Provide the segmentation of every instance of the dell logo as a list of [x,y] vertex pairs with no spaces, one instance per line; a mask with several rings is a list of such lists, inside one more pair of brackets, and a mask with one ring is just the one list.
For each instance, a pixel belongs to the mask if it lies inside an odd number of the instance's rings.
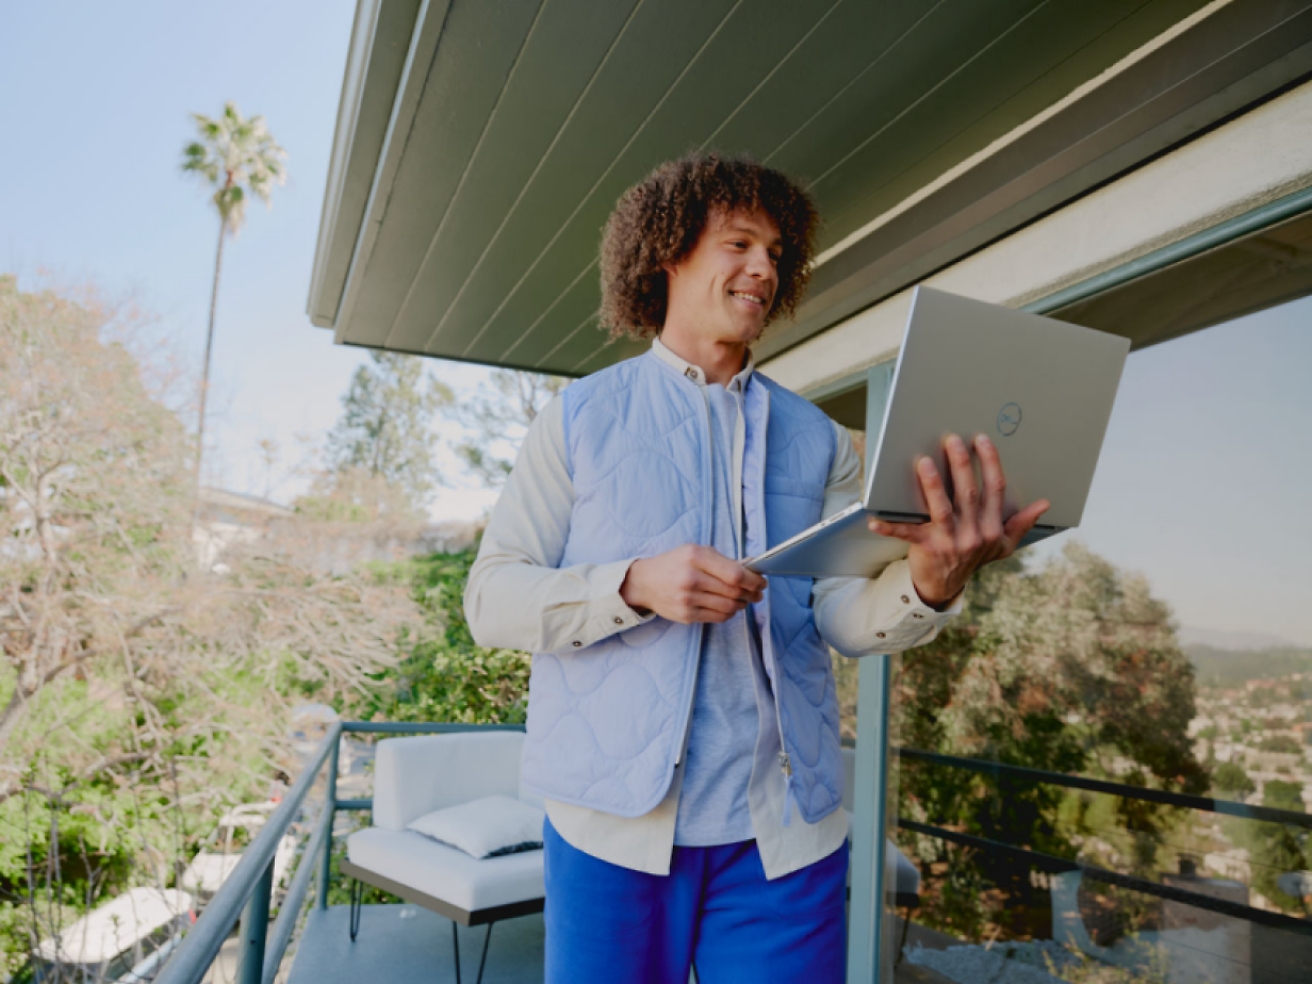
[[1022,418],[1022,412],[1020,407],[1016,402],[1011,402],[1002,407],[998,414],[996,424],[998,432],[1004,437],[1010,437],[1016,432],[1020,425]]

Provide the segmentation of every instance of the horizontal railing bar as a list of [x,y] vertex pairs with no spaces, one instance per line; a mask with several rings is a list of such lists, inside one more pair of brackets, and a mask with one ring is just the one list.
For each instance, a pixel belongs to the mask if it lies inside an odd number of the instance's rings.
[[1146,788],[1062,773],[1058,773],[984,760],[963,758],[901,747],[893,749],[899,757],[989,774],[1012,776],[1026,781],[1081,789],[1143,801],[1254,820],[1300,826],[1312,829],[1312,815],[1270,807],[1252,805],[1176,792]]
[[899,817],[898,826],[902,829],[984,851],[1017,855],[1031,861],[1034,867],[1053,873],[1058,873],[1077,870],[1092,880],[1204,909],[1246,921],[1307,936],[1312,936],[1312,922],[1205,895],[1092,866],[1024,848]]
[[341,726],[344,732],[354,733],[404,734],[454,733],[472,731],[525,731],[525,725],[517,724],[424,723],[390,722],[343,722]]
[[296,871],[280,906],[278,916],[270,933],[270,941],[266,948],[262,978],[263,984],[271,984],[277,973],[294,929],[312,877],[317,867],[318,854],[324,839],[331,826],[332,811],[326,804],[313,832],[302,852]]
[[373,800],[369,798],[355,799],[336,800],[335,805],[337,810],[367,811],[372,809]]
[[265,870],[272,862],[280,841],[330,753],[340,739],[341,723],[333,723],[294,785],[245,851],[230,875],[224,881],[195,924],[189,930],[156,979],[156,984],[194,984],[201,979],[216,957]]

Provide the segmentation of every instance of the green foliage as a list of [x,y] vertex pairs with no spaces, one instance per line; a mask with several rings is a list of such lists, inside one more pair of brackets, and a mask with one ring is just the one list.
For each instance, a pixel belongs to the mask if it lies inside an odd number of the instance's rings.
[[394,488],[403,490],[413,508],[423,509],[439,481],[436,459],[436,436],[431,428],[435,411],[453,403],[451,389],[431,377],[425,378],[423,361],[417,357],[374,350],[370,363],[359,366],[342,401],[343,413],[328,436],[328,457],[330,469],[337,474],[357,470],[381,479]]
[[1256,786],[1245,770],[1238,764],[1232,761],[1223,763],[1217,766],[1213,774],[1213,788],[1224,797],[1242,800],[1255,791]]
[[1302,751],[1302,745],[1291,736],[1283,734],[1275,734],[1263,738],[1258,744],[1258,750],[1266,752],[1300,755]]
[[1263,805],[1271,808],[1297,812],[1305,812],[1302,796],[1302,784],[1290,781],[1271,780],[1264,784]]
[[[1312,867],[1312,837],[1305,828],[1269,822],[1229,819],[1222,825],[1230,840],[1249,851],[1252,867],[1251,886],[1285,912],[1301,914],[1304,910],[1302,900],[1284,894],[1278,887],[1279,876],[1285,873],[1306,870]],[[1265,783],[1262,806],[1302,813],[1306,811],[1301,797],[1302,785],[1295,782],[1272,780]]]
[[218,117],[213,118],[197,113],[192,114],[198,137],[184,146],[182,171],[199,175],[215,190],[212,200],[220,215],[224,231],[236,232],[243,223],[248,189],[266,203],[270,203],[272,186],[286,181],[285,152],[274,140],[262,116],[243,117],[233,101],[228,101]]
[[375,720],[480,723],[522,723],[525,719],[530,660],[527,654],[518,651],[483,648],[475,644],[463,614],[463,592],[476,553],[472,548],[457,554],[435,554],[394,565],[381,565],[375,570],[379,577],[405,578],[425,614],[425,624],[408,634],[401,644],[402,657],[398,665],[379,679],[376,693],[362,713]]
[[[972,584],[964,612],[933,642],[903,654],[894,705],[894,741],[907,747],[1061,773],[1101,775],[1134,785],[1201,793],[1209,784],[1208,768],[1196,759],[1186,727],[1195,714],[1194,672],[1176,643],[1168,608],[1150,595],[1143,580],[1123,573],[1076,543],[1060,558],[1032,573],[1015,560],[983,569]],[[1124,863],[1139,873],[1153,873],[1157,853],[1179,821],[1178,811],[1130,799],[1074,796],[1059,786],[905,760],[900,764],[899,811],[902,816],[1055,855],[1110,862],[1089,853],[1090,837],[1112,844]],[[953,932],[1004,919],[1024,934],[1028,908],[1046,906],[1046,891],[1031,886],[1028,863],[1001,852],[976,853],[930,838],[904,836],[903,841],[930,871],[944,873],[928,891],[927,920]]]

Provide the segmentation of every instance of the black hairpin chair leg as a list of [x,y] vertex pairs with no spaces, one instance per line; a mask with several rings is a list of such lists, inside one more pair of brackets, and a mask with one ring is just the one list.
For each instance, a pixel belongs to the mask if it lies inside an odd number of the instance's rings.
[[364,883],[357,879],[352,879],[350,894],[349,923],[349,931],[350,939],[353,943],[357,938],[362,910],[362,899],[364,888]]
[[[461,972],[457,924],[452,920],[453,942],[453,947],[456,975],[456,984],[461,984]],[[489,923],[486,932],[479,967],[476,984],[480,984],[483,976],[493,923]]]

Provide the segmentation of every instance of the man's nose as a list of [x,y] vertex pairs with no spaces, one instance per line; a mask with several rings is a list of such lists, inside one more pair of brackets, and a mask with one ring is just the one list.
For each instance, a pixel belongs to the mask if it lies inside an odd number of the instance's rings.
[[751,249],[748,256],[748,274],[756,278],[773,281],[775,274],[774,265],[767,249],[763,247]]

